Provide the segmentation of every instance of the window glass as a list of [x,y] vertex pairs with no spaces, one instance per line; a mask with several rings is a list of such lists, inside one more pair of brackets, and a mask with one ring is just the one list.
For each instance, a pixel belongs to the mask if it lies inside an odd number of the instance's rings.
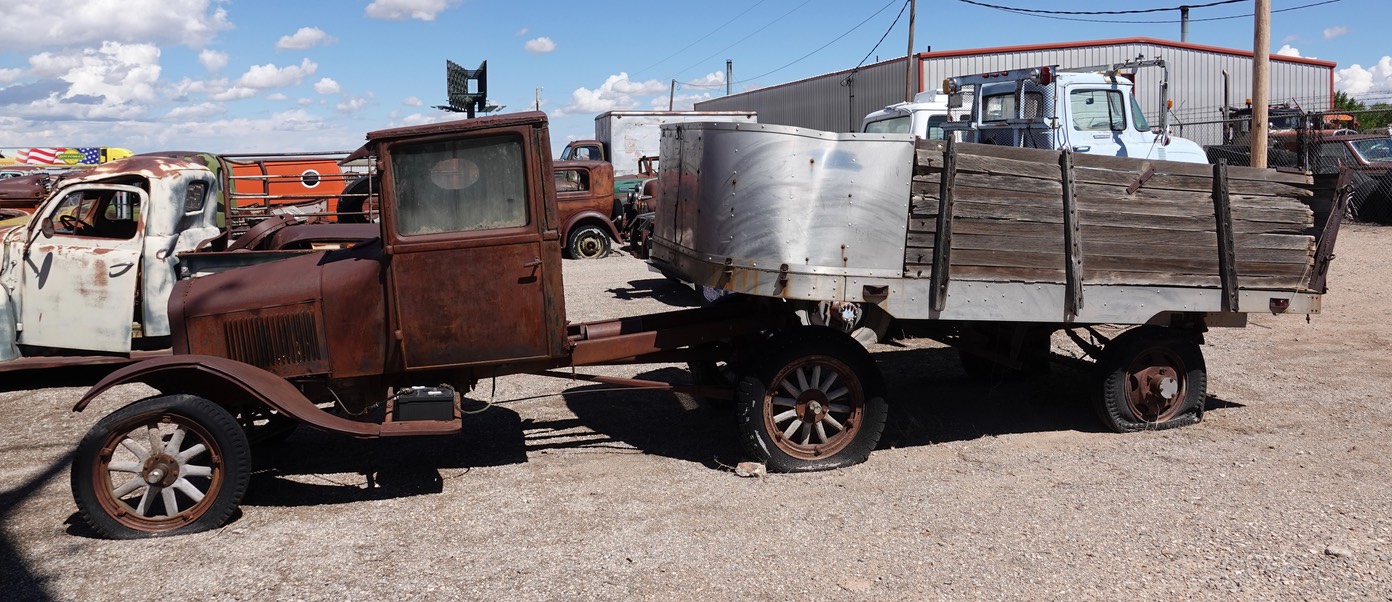
[[1374,139],[1365,139],[1350,141],[1356,152],[1367,162],[1387,162],[1392,161],[1392,138],[1378,138]]
[[904,115],[891,118],[874,121],[865,124],[864,133],[909,133],[911,125],[911,120],[909,115]]
[[184,213],[194,213],[202,210],[206,200],[207,182],[199,181],[189,183],[186,191],[183,207]]
[[1150,126],[1144,115],[1142,110],[1135,96],[1130,97],[1134,124],[1134,128],[1138,131],[1147,132],[1150,130]]
[[1123,95],[1117,90],[1075,90],[1070,92],[1070,103],[1074,128],[1081,131],[1121,131],[1125,129],[1126,123],[1123,107]]
[[571,192],[579,192],[588,191],[590,187],[589,182],[589,171],[578,169],[563,169],[555,172],[556,190],[558,193]]
[[394,196],[398,212],[397,229],[401,235],[412,235],[518,227],[529,224],[526,189],[527,166],[520,140],[509,136],[493,137],[396,145],[392,150],[391,157]]
[[53,233],[73,236],[130,239],[137,233],[140,215],[140,196],[130,191],[95,190],[72,191],[62,199],[48,218],[52,227]]
[[1013,94],[1003,94],[999,95],[991,96],[984,98],[982,122],[997,122],[1004,121],[1015,114],[1015,98]]

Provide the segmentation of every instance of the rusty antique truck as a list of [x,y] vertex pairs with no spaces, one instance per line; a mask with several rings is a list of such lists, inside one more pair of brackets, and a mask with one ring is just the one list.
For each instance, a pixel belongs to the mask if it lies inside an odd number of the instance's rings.
[[[1100,273],[1042,266],[1058,252],[1040,250],[1051,235],[1062,248],[1069,228],[1042,209],[995,203],[1008,234],[1038,230],[1023,250],[1035,271],[1018,275],[975,265],[980,256],[955,247],[933,255],[934,241],[969,240],[980,216],[991,213],[989,177],[970,175],[983,165],[1002,164],[1041,178],[1012,182],[1030,204],[1043,205],[1043,173],[1072,155],[1043,151],[1054,163],[1035,164],[1031,158],[973,159],[948,147],[918,146],[910,135],[858,137],[772,126],[701,124],[663,134],[662,191],[654,258],[710,286],[736,293],[706,307],[578,324],[566,322],[556,183],[545,114],[532,112],[377,131],[352,158],[372,157],[380,177],[380,236],[345,249],[286,258],[183,280],[176,284],[169,309],[175,354],[120,368],[92,387],[73,407],[83,412],[117,384],[144,383],[160,393],[122,407],[99,420],[77,446],[70,474],[74,498],[84,519],[103,535],[121,538],[193,532],[216,527],[231,517],[248,485],[252,441],[275,438],[294,422],[360,438],[454,434],[462,429],[461,395],[483,379],[505,374],[532,373],[616,384],[685,389],[701,397],[734,399],[745,452],[779,472],[834,468],[864,461],[878,442],[886,422],[885,384],[872,355],[847,332],[859,326],[886,335],[891,317],[910,327],[992,321],[1006,342],[1021,338],[1034,350],[1040,330],[1114,322],[1145,325],[1093,346],[1106,370],[1096,385],[1106,421],[1119,431],[1172,426],[1194,421],[1203,408],[1205,370],[1197,342],[1205,325],[1234,325],[1249,311],[1317,312],[1320,290],[1286,276],[1214,285],[1215,279],[1194,275],[1192,287],[1090,283],[1120,269],[1099,264]],[[1261,269],[1308,276],[1314,252],[1298,176],[1260,188],[1279,209],[1271,220],[1234,225],[1239,257],[1251,246],[1249,228],[1301,231],[1290,238],[1254,236],[1267,247],[1294,248],[1285,259],[1303,267]],[[585,375],[576,366],[686,361],[692,370],[693,386]],[[1208,175],[1171,176],[1172,163],[1148,162],[1142,205],[1154,209],[1151,187],[1213,183]],[[960,194],[955,217],[931,218],[935,177]],[[1221,236],[1193,236],[1183,252],[1206,248],[1234,250]],[[198,252],[180,256],[194,265],[228,252]],[[1097,191],[1065,176],[1063,187],[1086,195]],[[1238,196],[1213,195],[1247,209],[1245,188]],[[1011,225],[1022,216],[1043,219],[1044,226]],[[1069,274],[1065,285],[1044,282],[1056,272]],[[992,360],[1012,362],[1009,344]]]
[[[79,363],[128,362],[132,354],[169,348],[170,325],[166,310],[174,283],[188,267],[180,263],[178,254],[199,248],[278,250],[285,253],[307,252],[315,247],[339,246],[376,235],[375,224],[326,228],[272,215],[284,198],[313,204],[311,188],[302,183],[309,165],[321,165],[322,159],[246,159],[201,153],[165,153],[138,155],[92,167],[58,181],[28,219],[0,229],[0,372]],[[344,188],[335,162],[331,174],[315,171],[313,185],[334,190],[326,196],[337,197]],[[244,166],[261,173],[246,176]],[[224,268],[240,259],[234,254]]]

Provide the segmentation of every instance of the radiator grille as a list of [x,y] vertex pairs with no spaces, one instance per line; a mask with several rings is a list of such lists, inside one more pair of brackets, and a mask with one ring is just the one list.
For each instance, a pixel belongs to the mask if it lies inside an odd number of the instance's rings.
[[314,314],[310,310],[276,315],[266,315],[230,320],[225,323],[226,346],[229,358],[262,368],[306,364],[318,362],[322,356]]

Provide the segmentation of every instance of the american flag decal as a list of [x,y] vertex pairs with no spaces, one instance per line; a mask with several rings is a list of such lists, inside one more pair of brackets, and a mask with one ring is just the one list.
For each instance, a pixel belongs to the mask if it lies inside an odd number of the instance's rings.
[[95,165],[100,163],[100,147],[67,148],[63,147],[52,147],[48,148],[19,148],[15,159],[17,163],[37,165],[69,165],[74,164]]

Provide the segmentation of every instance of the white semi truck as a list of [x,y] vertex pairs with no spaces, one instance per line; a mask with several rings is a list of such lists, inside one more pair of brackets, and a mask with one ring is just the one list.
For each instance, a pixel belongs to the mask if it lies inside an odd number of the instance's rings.
[[609,111],[595,117],[595,139],[571,141],[561,153],[560,160],[599,160],[611,162],[615,177],[641,173],[640,160],[646,157],[658,157],[661,139],[661,128],[662,124],[693,122],[718,122],[757,123],[757,114],[752,111]]
[[[1019,147],[1065,149],[1080,153],[1197,163],[1207,163],[1206,154],[1198,143],[1168,134],[1168,71],[1163,59],[1138,59],[1110,65],[1063,69],[1055,66],[997,71],[944,79],[942,90],[919,94],[913,103],[900,103],[866,116],[861,131],[868,133],[913,133],[923,139],[941,139],[956,132],[955,140]],[[1159,124],[1152,125],[1143,113],[1135,95],[1133,76],[1136,69],[1153,67],[1166,70],[1159,87]]]

